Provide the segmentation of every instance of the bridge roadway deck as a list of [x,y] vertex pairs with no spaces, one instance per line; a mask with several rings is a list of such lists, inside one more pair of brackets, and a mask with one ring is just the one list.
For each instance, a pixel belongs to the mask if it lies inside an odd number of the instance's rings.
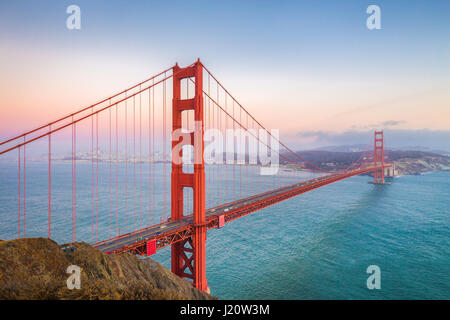
[[[381,167],[367,167],[365,168],[359,168],[348,172],[324,175],[310,180],[262,193],[212,208],[206,210],[205,214],[206,218],[206,224],[208,229],[219,227],[219,216],[223,215],[225,223],[232,221],[240,217],[300,194],[353,176],[370,172],[381,169]],[[129,251],[139,254],[144,254],[145,250],[145,246],[148,241],[156,240],[156,247],[158,249],[182,240],[191,236],[193,219],[192,215],[189,215],[178,221],[169,221],[129,233],[125,234],[94,244],[94,247],[106,253],[119,253]],[[385,164],[385,167],[390,166]]]

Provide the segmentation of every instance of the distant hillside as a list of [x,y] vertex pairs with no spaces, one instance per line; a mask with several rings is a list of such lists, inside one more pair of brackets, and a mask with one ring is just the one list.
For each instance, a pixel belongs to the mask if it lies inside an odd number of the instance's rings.
[[[43,238],[29,238],[7,241],[0,241],[0,299],[202,299],[216,299],[205,292],[196,289],[187,281],[178,277],[158,263],[150,259],[139,259],[132,254],[107,255],[85,243],[78,243],[74,245],[75,251],[64,252],[55,241]],[[81,268],[81,289],[68,290],[66,282],[70,274],[66,273],[67,267],[74,264]]]
[[[429,152],[417,151],[387,150],[386,153],[391,161],[395,162],[397,170],[399,175],[412,174],[418,174],[431,171],[435,171],[450,170],[450,157]],[[311,151],[305,151],[297,152],[297,154],[301,155],[304,159],[317,165],[323,169],[332,171],[344,169],[356,161],[361,157],[362,152],[338,152],[318,150],[313,150]],[[286,153],[285,156],[292,160],[296,160],[294,156]],[[288,161],[280,157],[281,164],[288,164]]]
[[[362,152],[367,149],[367,145],[359,144],[355,144],[353,145],[349,145],[331,146],[321,147],[313,150],[321,151],[342,152]],[[399,147],[391,148],[391,151],[418,151],[437,154],[444,155],[449,155],[450,151],[436,149],[432,149],[427,147],[421,146],[405,146],[403,147]]]
[[389,151],[389,157],[395,164],[398,175],[419,174],[427,172],[436,171],[450,171],[450,157],[433,153],[428,152],[412,151]]
[[313,150],[315,151],[321,151],[340,152],[361,152],[367,149],[367,145],[359,144],[355,144],[354,145],[350,145],[330,146],[322,147],[315,149]]

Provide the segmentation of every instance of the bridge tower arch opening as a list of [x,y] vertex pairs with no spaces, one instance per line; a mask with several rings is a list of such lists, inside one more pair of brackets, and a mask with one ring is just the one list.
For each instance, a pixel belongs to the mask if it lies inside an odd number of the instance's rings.
[[[205,269],[205,246],[207,229],[205,215],[205,179],[204,156],[204,124],[203,95],[203,67],[199,59],[194,65],[184,68],[180,68],[177,63],[173,68],[173,89],[172,114],[173,120],[172,133],[187,128],[182,128],[182,113],[193,109],[195,122],[194,131],[190,133],[194,152],[194,173],[183,173],[183,163],[175,163],[174,158],[183,159],[183,151],[174,147],[182,141],[172,138],[172,162],[171,185],[171,218],[173,222],[183,218],[183,194],[184,188],[193,188],[193,230],[190,237],[171,245],[171,266],[172,272],[181,277],[191,279],[193,286],[201,290],[208,291]],[[193,98],[181,99],[181,79],[192,78],[195,84],[195,93]]]

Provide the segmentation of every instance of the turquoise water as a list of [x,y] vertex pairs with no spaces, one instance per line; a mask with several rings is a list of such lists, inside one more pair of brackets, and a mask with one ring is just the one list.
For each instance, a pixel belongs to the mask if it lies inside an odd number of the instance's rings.
[[[299,196],[232,222],[221,229],[209,230],[207,242],[207,280],[213,294],[223,299],[450,299],[450,171],[416,176],[403,176],[393,180],[391,185],[369,185],[370,178],[365,176],[351,178]],[[45,236],[47,232],[47,202],[46,165],[42,163],[27,163],[27,236]],[[71,231],[71,183],[71,165],[67,163],[55,163],[53,168],[52,237],[59,242],[70,241]],[[17,165],[1,163],[0,168],[0,239],[17,238]],[[149,208],[148,189],[143,183],[141,207],[137,188],[134,201],[137,206],[133,211],[133,188],[128,187],[127,206],[127,218],[122,217],[125,209],[123,181],[123,166],[120,166],[118,207],[121,214],[119,221],[120,233],[147,225]],[[77,240],[91,241],[91,176],[89,163],[78,163],[77,168]],[[99,240],[117,231],[114,221],[114,180],[113,185],[112,226],[109,228],[109,166],[104,164],[100,166],[99,201]],[[381,290],[368,290],[366,286],[367,275],[366,270],[369,265],[378,265],[381,270]],[[162,198],[162,166],[156,168],[157,183],[156,202],[153,209],[154,220],[158,220],[164,209]],[[170,268],[169,249],[165,248],[152,257]],[[232,198],[232,188],[224,181],[221,192]],[[206,196],[215,203],[216,189]],[[128,181],[132,187],[132,167],[130,167]],[[142,169],[144,177],[149,173],[144,165]],[[259,179],[256,172],[250,175],[251,179]],[[285,182],[296,179],[284,177]],[[259,188],[269,187],[261,182]]]
[[[393,180],[391,185],[368,185],[369,177],[356,177],[307,193],[228,224],[222,229],[209,231],[207,243],[207,280],[213,294],[223,299],[450,299],[450,171],[416,176],[403,176]],[[381,290],[367,290],[366,282],[368,275],[365,271],[369,265],[378,265],[381,270]],[[166,266],[170,264],[167,251],[157,253],[156,258]]]

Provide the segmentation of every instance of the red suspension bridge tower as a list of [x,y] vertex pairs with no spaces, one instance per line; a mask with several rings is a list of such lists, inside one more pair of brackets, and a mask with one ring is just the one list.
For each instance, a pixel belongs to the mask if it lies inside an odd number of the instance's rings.
[[374,181],[372,181],[376,184],[383,184],[385,183],[384,176],[384,166],[385,168],[384,159],[384,138],[383,131],[375,131],[374,136],[374,166],[380,166],[380,164],[382,168],[383,169],[374,171]]
[[[203,67],[199,59],[194,65],[184,68],[179,68],[177,64],[173,68],[173,133],[182,129],[182,115],[184,111],[194,110],[194,132],[190,132],[191,141],[194,151],[194,173],[183,173],[183,163],[178,163],[173,159],[182,159],[182,149],[175,147],[182,143],[181,139],[172,141],[171,215],[173,221],[183,219],[183,194],[184,188],[193,188],[193,231],[192,236],[182,241],[172,244],[171,253],[171,270],[178,276],[191,279],[195,287],[201,290],[207,290],[207,282],[205,272],[205,247],[207,227],[205,217],[205,187],[204,150],[204,130],[203,89]],[[195,83],[195,93],[194,98],[181,99],[181,79],[193,78]]]

